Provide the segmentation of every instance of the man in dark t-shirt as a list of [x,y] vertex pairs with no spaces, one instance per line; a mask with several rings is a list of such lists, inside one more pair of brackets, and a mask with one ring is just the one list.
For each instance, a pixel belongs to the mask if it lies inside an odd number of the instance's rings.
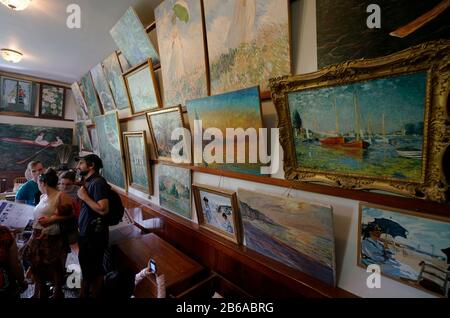
[[110,188],[105,179],[99,175],[99,171],[103,167],[102,160],[96,155],[92,154],[84,157],[78,158],[77,170],[85,179],[85,185],[80,188],[77,194],[82,201],[79,220],[79,228],[80,232],[79,241],[79,260],[83,278],[80,295],[81,298],[88,297],[90,289],[92,289],[92,296],[96,298],[100,297],[103,281],[104,274],[103,261],[105,250],[108,246],[109,234],[109,229],[103,217],[109,212],[109,206],[108,195]]

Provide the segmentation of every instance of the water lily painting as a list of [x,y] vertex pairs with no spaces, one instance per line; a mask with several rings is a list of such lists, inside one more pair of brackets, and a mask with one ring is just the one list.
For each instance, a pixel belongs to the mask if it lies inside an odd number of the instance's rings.
[[105,113],[110,111],[114,111],[116,109],[116,105],[112,95],[111,90],[107,81],[105,77],[101,63],[98,63],[92,70],[91,68],[91,73],[93,82],[96,89]]
[[86,103],[88,110],[90,120],[94,120],[94,117],[98,116],[102,114],[100,106],[94,86],[90,72],[87,72],[81,79],[81,83],[80,87],[84,95]]
[[164,0],[155,10],[155,16],[159,48],[161,59],[161,67],[164,86],[164,103],[166,106],[185,105],[186,100],[203,97],[208,95],[205,49],[203,34],[202,13],[200,0]]
[[125,84],[122,75],[122,69],[116,52],[114,52],[103,61],[103,67],[106,79],[111,89],[116,105],[118,110],[126,109],[130,107],[130,103],[128,97]]
[[42,117],[58,119],[64,119],[65,97],[66,92],[64,87],[56,86],[55,85],[41,84],[40,89],[39,116]]
[[79,149],[81,153],[81,151],[89,152],[93,152],[93,148],[92,144],[87,127],[85,123],[86,122],[79,122],[75,124],[76,129],[76,133],[78,138]]
[[84,121],[88,119],[89,118],[89,114],[88,107],[87,107],[85,99],[81,91],[81,90],[80,86],[78,82],[74,82],[71,86],[72,95],[74,96],[76,104],[79,106],[76,110],[77,116],[77,121]]

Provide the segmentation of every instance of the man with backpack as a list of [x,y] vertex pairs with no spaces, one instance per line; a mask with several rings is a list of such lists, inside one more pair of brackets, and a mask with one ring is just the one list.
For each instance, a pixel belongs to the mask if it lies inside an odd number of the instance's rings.
[[110,208],[115,210],[114,203],[109,203],[111,196],[112,190],[105,179],[98,174],[103,167],[102,161],[96,154],[91,154],[78,159],[77,172],[84,177],[85,183],[79,190],[77,194],[82,201],[79,220],[79,228],[80,232],[79,241],[79,260],[83,279],[80,294],[81,299],[89,296],[90,289],[92,289],[92,296],[96,298],[100,297],[103,283],[104,271],[103,262],[105,251],[108,246],[109,236],[109,222],[106,216],[111,213]]

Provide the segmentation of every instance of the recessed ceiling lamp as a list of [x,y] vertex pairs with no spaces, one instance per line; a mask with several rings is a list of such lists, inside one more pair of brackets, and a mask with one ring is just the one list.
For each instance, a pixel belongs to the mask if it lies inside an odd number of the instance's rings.
[[13,10],[18,11],[26,9],[29,5],[31,1],[32,0],[0,0],[1,4],[2,3],[9,8]]
[[5,60],[9,62],[16,63],[20,62],[23,56],[23,54],[17,51],[9,49],[1,49],[0,52],[1,57]]

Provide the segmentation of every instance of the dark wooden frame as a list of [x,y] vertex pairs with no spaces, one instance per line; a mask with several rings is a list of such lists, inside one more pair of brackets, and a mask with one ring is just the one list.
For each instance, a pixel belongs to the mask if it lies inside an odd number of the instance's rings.
[[[62,86],[52,84],[40,83],[39,94],[39,117],[41,118],[56,119],[64,119],[65,115],[65,111],[66,95],[66,88]],[[42,100],[44,85],[47,86],[63,89],[62,108],[62,116],[55,116],[44,114],[42,114],[42,104],[43,100]]]
[[31,96],[30,97],[32,111],[28,112],[4,111],[0,109],[0,113],[1,115],[5,115],[25,117],[37,117],[35,116],[36,108],[36,92],[33,86],[40,83],[38,83],[30,80],[13,77],[7,76],[0,76],[0,103],[1,105],[3,99],[4,89],[3,84],[5,80],[16,81],[17,83],[21,82],[25,82],[29,84],[30,86],[30,92]]

